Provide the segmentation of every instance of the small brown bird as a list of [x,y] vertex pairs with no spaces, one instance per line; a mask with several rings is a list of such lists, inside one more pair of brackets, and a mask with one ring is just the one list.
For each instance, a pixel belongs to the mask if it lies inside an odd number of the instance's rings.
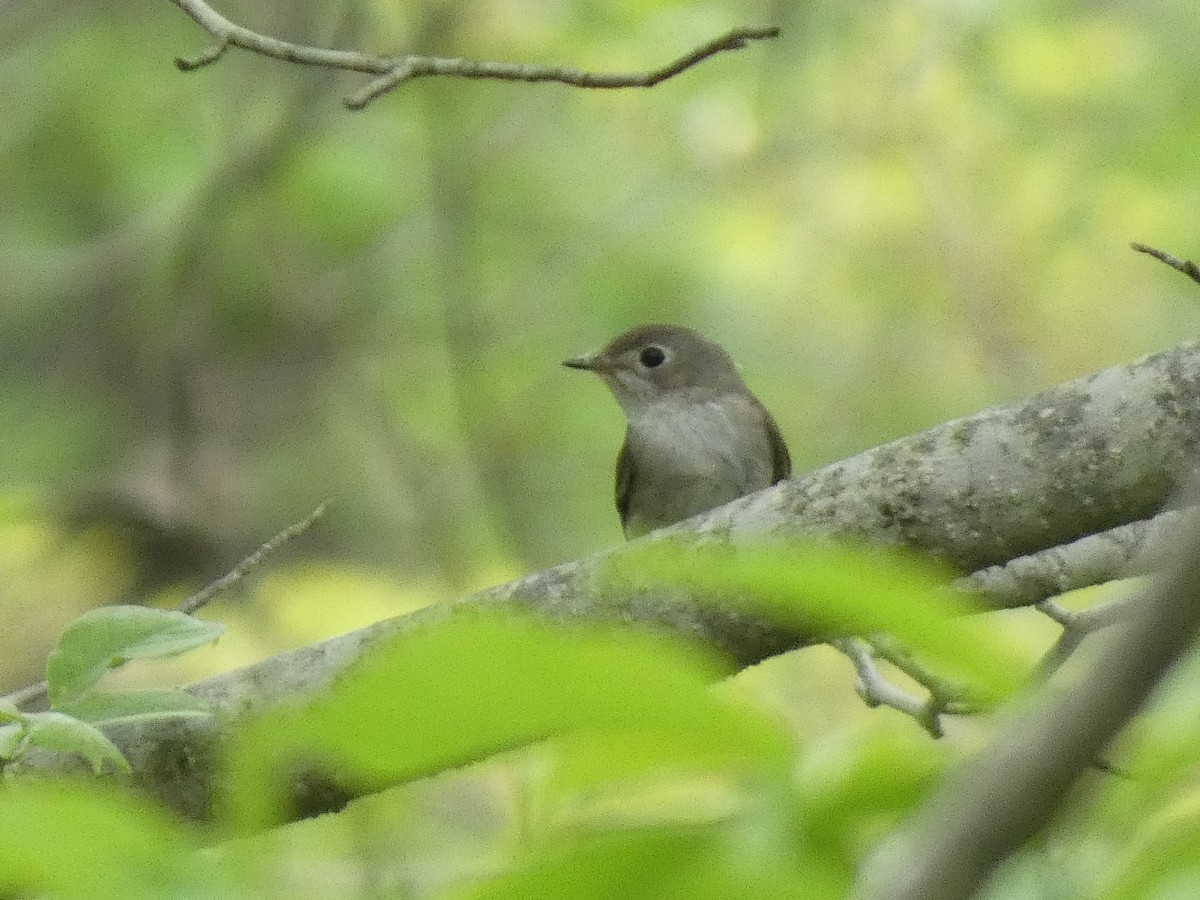
[[671,325],[645,325],[623,333],[597,354],[569,359],[563,365],[596,373],[606,383],[626,416],[627,431],[616,465],[616,504],[627,539],[699,514],[790,477],[790,454],[774,420],[745,384],[731,358],[721,346],[690,329]]

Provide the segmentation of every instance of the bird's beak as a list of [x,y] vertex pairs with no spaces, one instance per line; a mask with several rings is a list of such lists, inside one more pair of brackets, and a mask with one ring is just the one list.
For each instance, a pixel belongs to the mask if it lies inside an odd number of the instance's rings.
[[582,370],[593,371],[598,368],[598,358],[593,355],[589,356],[581,356],[565,360],[562,364],[567,367]]

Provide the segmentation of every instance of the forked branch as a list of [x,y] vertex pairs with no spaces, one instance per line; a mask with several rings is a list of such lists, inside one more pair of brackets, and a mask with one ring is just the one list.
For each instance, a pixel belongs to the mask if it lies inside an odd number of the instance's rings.
[[[1065,592],[1159,570],[1188,512],[1168,509],[1153,518],[1129,524],[984,569],[953,582],[956,587],[983,600],[988,607],[999,608],[1033,605],[1063,628],[1063,632],[1038,665],[1035,678],[1042,681],[1050,676],[1093,634],[1130,618],[1134,602],[1126,596],[1108,600],[1079,611],[1068,610],[1053,598]],[[858,674],[857,691],[868,706],[887,706],[911,717],[933,737],[943,736],[942,715],[968,715],[977,711],[961,687],[945,679],[916,659],[905,647],[888,635],[877,633],[862,637],[841,637],[827,642],[850,660]],[[892,682],[878,663],[882,660],[923,688],[924,696],[912,693]]]
[[[871,707],[886,706],[911,717],[934,738],[941,738],[944,732],[941,716],[969,714],[976,711],[957,688],[915,661],[905,648],[886,635],[873,635],[867,640],[851,637],[833,639],[828,643],[851,661],[858,676],[856,688],[865,703]],[[909,692],[889,681],[876,663],[876,659],[883,659],[924,687],[929,694],[924,698]]]
[[652,86],[677,75],[720,53],[745,48],[752,41],[778,37],[779,27],[739,27],[696,48],[672,62],[654,70],[626,73],[587,72],[573,67],[413,55],[382,56],[295,44],[257,33],[227,19],[202,0],[171,0],[213,37],[215,43],[193,58],[176,58],[176,65],[183,71],[191,71],[218,61],[230,46],[293,63],[354,71],[376,76],[360,90],[344,100],[347,107],[358,110],[380,96],[415,78],[438,76],[529,82],[554,82],[582,88],[609,89]]

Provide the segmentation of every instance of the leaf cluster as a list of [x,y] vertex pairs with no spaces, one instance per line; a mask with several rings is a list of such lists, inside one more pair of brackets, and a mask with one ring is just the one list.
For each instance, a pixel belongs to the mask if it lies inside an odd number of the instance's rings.
[[105,674],[133,659],[152,659],[174,656],[215,641],[225,630],[222,624],[205,622],[182,613],[135,606],[108,606],[83,614],[66,629],[48,660],[47,681],[51,710],[44,712],[22,712],[9,700],[0,700],[0,764],[8,766],[35,749],[82,755],[98,774],[107,765],[127,772],[130,766],[116,746],[104,734],[101,727],[121,722],[185,715],[207,715],[206,706],[182,690],[146,690],[102,691],[95,689]]

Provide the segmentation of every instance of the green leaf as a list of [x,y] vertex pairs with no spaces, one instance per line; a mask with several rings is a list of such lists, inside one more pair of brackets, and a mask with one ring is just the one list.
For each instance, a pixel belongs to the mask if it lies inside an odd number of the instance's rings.
[[186,897],[190,900],[246,897],[229,883],[228,876],[197,855],[198,843],[174,818],[145,802],[101,783],[40,781],[9,783],[0,794],[0,881],[7,893],[84,900],[96,898],[141,898]]
[[773,833],[775,823],[751,815],[747,821],[717,826],[638,829],[606,833],[536,853],[516,869],[456,895],[474,900],[528,900],[533,897],[560,900],[659,900],[663,898],[687,898],[691,900],[757,900],[773,900],[784,897],[830,898],[844,897],[850,884],[815,857],[798,854],[792,836]]
[[51,751],[78,753],[88,761],[97,775],[107,764],[123,771],[130,771],[129,764],[115,745],[101,732],[93,726],[67,715],[54,711],[29,714],[26,719],[28,725],[27,740],[29,746],[37,746]]
[[1116,861],[1116,866],[1110,875],[1112,884],[1098,894],[1107,900],[1136,900],[1140,898],[1164,896],[1186,896],[1194,891],[1200,871],[1200,792],[1194,791],[1161,808],[1150,821],[1143,824],[1141,831]]
[[211,709],[199,699],[183,691],[173,690],[146,690],[119,692],[90,692],[79,698],[60,705],[59,711],[91,724],[101,724],[119,721],[141,720],[189,715],[211,715]]
[[[605,731],[594,729],[581,730],[555,738],[549,745],[553,752],[553,763],[542,789],[555,802],[567,802],[576,797],[594,796],[597,789],[645,797],[658,784],[678,784],[685,775],[712,772],[737,772],[745,768],[746,748],[718,740],[706,729],[686,730],[647,727]],[[690,793],[682,805],[700,811],[712,801],[712,793],[697,790]],[[672,807],[680,811],[681,803]]]
[[981,702],[998,700],[1021,686],[1025,671],[1021,656],[968,616],[981,610],[969,597],[949,587],[951,574],[928,560],[900,550],[824,540],[744,547],[692,546],[661,540],[612,557],[606,575],[614,590],[649,589],[663,585],[711,598],[713,604],[741,607],[813,635],[885,633],[893,635],[950,678],[967,680]]
[[22,713],[16,705],[5,699],[0,699],[0,723],[20,721],[23,717]]
[[6,725],[0,727],[0,760],[10,760],[15,756],[21,744],[25,731],[21,725]]
[[87,612],[69,625],[49,659],[48,674],[51,704],[56,708],[90,689],[107,670],[131,659],[173,656],[214,641],[225,631],[224,624],[206,622],[176,611],[166,611],[137,606],[110,606]]
[[773,719],[715,694],[708,688],[733,668],[706,649],[654,635],[611,627],[553,625],[524,616],[462,609],[446,620],[386,640],[342,679],[330,694],[302,710],[273,711],[242,730],[232,766],[233,796],[244,805],[237,811],[247,826],[271,820],[274,801],[267,790],[288,758],[327,759],[357,784],[377,787],[442,771],[567,732],[595,730],[619,741],[621,735],[654,732],[661,737],[660,766],[679,769],[718,759],[723,766],[788,768],[793,745]]
[[822,855],[827,861],[839,860],[847,871],[853,871],[861,862],[862,849],[909,814],[946,768],[951,751],[945,742],[933,741],[906,722],[893,721],[875,722],[869,730],[842,731],[823,735],[805,747],[796,766],[794,800],[797,817],[809,843],[822,849]]

